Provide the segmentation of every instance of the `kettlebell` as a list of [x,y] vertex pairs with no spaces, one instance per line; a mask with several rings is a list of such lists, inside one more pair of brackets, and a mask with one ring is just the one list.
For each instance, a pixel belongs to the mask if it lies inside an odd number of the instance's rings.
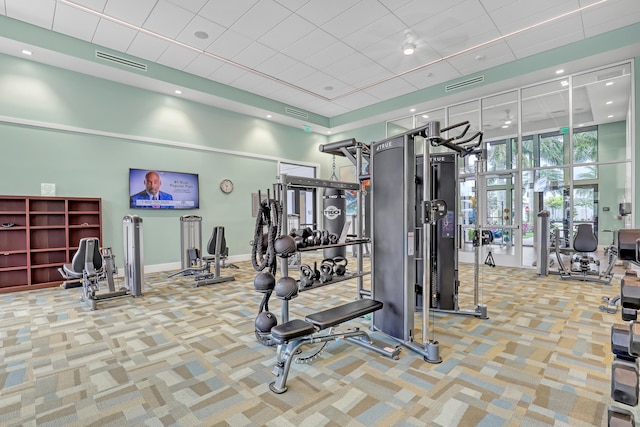
[[313,285],[315,279],[314,277],[315,275],[313,269],[308,265],[301,265],[300,267],[301,275],[300,282],[302,287],[309,287]]
[[333,270],[335,263],[333,259],[328,259],[323,260],[320,266],[320,283],[325,283],[331,281],[333,278]]
[[333,259],[335,266],[334,270],[336,275],[339,276],[343,276],[346,272],[346,267],[348,263],[348,261],[345,257],[339,256],[338,256],[333,258]]

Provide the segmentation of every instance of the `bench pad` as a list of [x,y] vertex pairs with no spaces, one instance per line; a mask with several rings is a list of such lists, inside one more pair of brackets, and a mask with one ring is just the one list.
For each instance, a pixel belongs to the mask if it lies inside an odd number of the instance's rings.
[[315,330],[312,324],[299,319],[295,319],[275,326],[271,329],[271,336],[279,342],[285,342],[302,336],[311,335]]
[[355,301],[320,312],[306,316],[305,320],[320,329],[325,329],[373,312],[383,308],[383,303],[381,302],[369,299],[360,299]]

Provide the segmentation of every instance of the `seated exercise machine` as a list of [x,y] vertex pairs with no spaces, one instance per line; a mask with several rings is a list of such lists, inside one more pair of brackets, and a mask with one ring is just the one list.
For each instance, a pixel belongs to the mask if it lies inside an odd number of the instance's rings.
[[[592,254],[598,250],[598,242],[591,224],[579,224],[573,240],[573,249],[561,248],[559,234],[560,230],[555,229],[554,244],[554,250],[558,263],[558,273],[562,279],[575,279],[585,281],[593,281],[609,285],[613,277],[612,271],[617,260],[616,251],[607,247],[608,263],[607,269],[603,272],[600,271],[600,261]],[[568,270],[562,260],[562,254],[570,256],[570,267]]]
[[[182,265],[181,270],[168,276],[172,277],[180,275],[186,276],[191,275],[195,278],[195,287],[231,281],[235,280],[234,276],[225,277],[221,276],[220,269],[224,268],[223,261],[228,255],[229,250],[226,244],[224,227],[215,225],[207,245],[207,253],[211,256],[202,256],[200,248],[201,239],[200,228],[201,217],[193,216],[181,216],[183,252]],[[231,264],[227,267],[238,268]],[[213,264],[214,270],[211,272],[211,264]]]
[[[64,264],[61,273],[65,279],[72,279],[81,278],[83,290],[82,299],[84,302],[90,305],[92,310],[96,310],[98,301],[129,295],[136,297],[142,296],[142,291],[141,286],[130,288],[126,286],[116,290],[115,283],[115,278],[118,272],[115,262],[115,258],[110,247],[100,249],[99,240],[96,238],[82,238],[79,243],[79,247],[70,264]],[[106,281],[108,292],[100,292],[101,283]]]

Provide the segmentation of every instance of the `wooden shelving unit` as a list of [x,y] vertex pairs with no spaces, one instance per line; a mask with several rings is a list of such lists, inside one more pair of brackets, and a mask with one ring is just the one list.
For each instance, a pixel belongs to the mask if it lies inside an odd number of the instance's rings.
[[86,237],[96,237],[102,240],[101,198],[73,198],[30,196],[0,196],[0,293],[58,286],[63,280],[58,270],[63,264],[70,262],[78,247],[80,239]]

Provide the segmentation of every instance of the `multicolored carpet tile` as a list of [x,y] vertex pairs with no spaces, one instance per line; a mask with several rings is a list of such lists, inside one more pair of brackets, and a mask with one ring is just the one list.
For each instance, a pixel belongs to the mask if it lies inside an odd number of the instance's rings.
[[[313,363],[292,365],[285,394],[275,394],[269,390],[277,348],[257,342],[253,324],[263,295],[253,291],[254,271],[249,262],[242,262],[237,270],[223,270],[224,275],[235,275],[235,281],[195,288],[191,277],[167,278],[170,272],[147,274],[143,298],[126,297],[101,301],[95,311],[80,301],[81,289],[49,289],[0,295],[0,426],[12,426],[320,426],[605,426],[611,383],[610,327],[621,315],[600,312],[601,297],[619,292],[619,278],[611,286],[536,275],[536,270],[481,266],[479,277],[479,303],[487,305],[488,319],[449,313],[432,313],[427,338],[438,342],[443,363],[434,364],[424,361],[422,356],[405,347],[396,361],[342,340],[330,343]],[[289,302],[290,318],[302,318],[308,314],[353,300],[357,294],[354,280],[332,284],[306,292]],[[473,265],[460,265],[460,308],[473,307]],[[372,338],[391,347],[398,343],[378,332],[369,332]],[[281,302],[272,297],[269,309],[281,319]],[[367,329],[369,320],[361,318],[348,323]],[[421,330],[421,313],[415,313],[416,330]]]

